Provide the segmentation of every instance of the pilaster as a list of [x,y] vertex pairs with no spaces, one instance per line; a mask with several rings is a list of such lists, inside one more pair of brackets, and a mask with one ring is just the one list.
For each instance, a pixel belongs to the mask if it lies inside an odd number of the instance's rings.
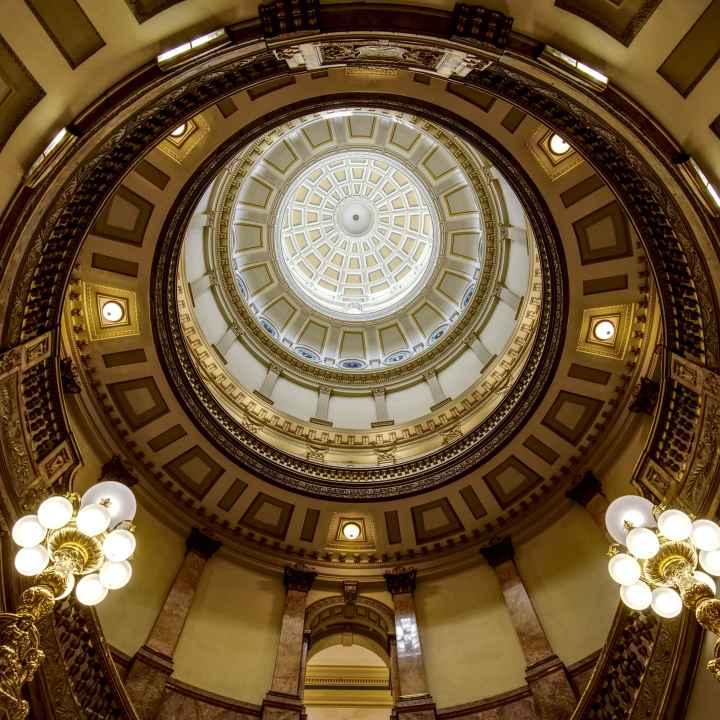
[[166,685],[173,671],[173,656],[192,605],[194,596],[206,563],[222,544],[193,528],[186,541],[187,551],[163,605],[145,643],[136,654],[131,664],[125,684],[129,696],[141,720],[153,720],[159,711]]
[[284,582],[286,594],[278,648],[271,686],[263,701],[262,712],[262,720],[300,720],[304,715],[304,708],[302,700],[308,637],[304,633],[304,625],[307,596],[317,574],[299,567],[286,567],[284,573]]
[[400,570],[385,574],[386,585],[393,598],[395,622],[395,633],[394,644],[391,640],[391,672],[393,676],[393,696],[396,703],[392,715],[400,720],[433,720],[436,716],[436,709],[434,701],[428,689],[414,599],[416,576],[416,570]]
[[481,551],[489,565],[495,570],[505,602],[524,654],[526,662],[526,678],[540,720],[563,720],[570,717],[576,705],[576,698],[565,666],[554,653],[535,611],[514,560],[514,550],[510,541],[506,540]]

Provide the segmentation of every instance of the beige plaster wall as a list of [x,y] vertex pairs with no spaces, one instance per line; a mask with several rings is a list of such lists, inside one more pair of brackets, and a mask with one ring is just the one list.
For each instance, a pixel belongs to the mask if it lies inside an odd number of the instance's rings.
[[175,675],[178,679],[212,692],[247,702],[260,704],[270,685],[278,645],[284,599],[284,587],[280,576],[264,575],[215,555],[206,565],[188,618],[175,654]]
[[139,505],[135,521],[136,526],[137,550],[132,562],[133,576],[129,584],[121,590],[110,592],[107,598],[96,607],[107,642],[131,656],[145,642],[185,554],[185,537],[163,524]]
[[486,565],[479,565],[447,577],[419,581],[415,595],[416,607],[429,687],[438,706],[442,708],[483,698],[524,686],[524,658],[503,600],[499,585],[493,570]]
[[567,664],[578,661],[602,646],[607,636],[619,599],[617,587],[608,576],[606,555],[608,544],[603,534],[586,511],[573,504],[568,513],[553,525],[529,542],[516,548],[516,563],[545,632],[556,654]]
[[313,706],[307,706],[307,713],[308,720],[388,720],[390,713],[389,708],[358,707]]

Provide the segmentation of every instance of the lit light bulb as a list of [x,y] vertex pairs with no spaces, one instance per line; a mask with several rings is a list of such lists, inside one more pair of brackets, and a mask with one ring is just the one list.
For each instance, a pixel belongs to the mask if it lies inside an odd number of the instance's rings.
[[15,557],[15,566],[17,571],[24,576],[35,576],[42,572],[47,566],[49,562],[49,553],[46,547],[42,545],[37,545],[33,547],[24,547],[19,550]]
[[637,558],[642,559],[649,559],[655,556],[659,550],[660,544],[656,534],[651,530],[647,528],[634,528],[628,534],[626,540],[626,545],[631,553]]
[[700,564],[705,571],[711,575],[716,576],[720,576],[720,549],[716,550],[708,551],[701,551],[699,555]]
[[633,610],[641,611],[650,607],[653,598],[651,589],[644,581],[639,581],[632,585],[622,586],[620,589],[620,596],[623,603]]
[[657,525],[653,513],[653,504],[645,498],[634,495],[625,495],[617,498],[610,503],[605,514],[605,523],[609,534],[618,544],[625,544],[629,529],[641,527],[652,528]]
[[652,591],[652,608],[655,613],[661,617],[668,619],[673,618],[678,616],[682,610],[682,600],[678,592],[671,588],[667,587],[659,587]]
[[695,546],[700,550],[711,551],[720,549],[720,526],[716,523],[710,520],[704,519],[700,519],[693,522],[693,528],[691,538]]
[[118,529],[111,532],[105,539],[102,546],[103,552],[107,559],[114,562],[118,562],[126,560],[134,553],[136,546],[136,539],[133,533],[125,529]]
[[132,576],[132,565],[127,561],[113,562],[108,560],[102,567],[99,572],[100,580],[105,587],[111,590],[119,589],[125,586],[130,580]]
[[102,584],[99,573],[93,573],[80,579],[75,588],[75,594],[79,602],[85,605],[90,606],[96,605],[102,601],[108,594],[108,589]]
[[75,586],[75,575],[70,574],[67,579],[65,589],[62,594],[56,597],[56,600],[62,600],[70,595]]
[[641,573],[641,569],[640,565],[636,559],[630,555],[625,553],[619,553],[610,558],[608,565],[609,573],[613,580],[621,585],[633,585],[640,579]]
[[670,509],[663,512],[658,518],[658,526],[660,533],[670,540],[679,541],[687,539],[691,534],[693,530],[693,522],[682,510]]
[[137,503],[134,494],[130,488],[122,483],[115,481],[104,481],[94,485],[87,490],[82,497],[81,507],[92,504],[98,504],[105,508],[110,514],[112,528],[124,521],[133,521],[137,508]]
[[92,537],[104,532],[109,526],[111,519],[110,514],[102,505],[90,504],[80,509],[76,519],[78,530],[85,535]]
[[343,525],[343,536],[348,540],[353,540],[357,539],[360,535],[361,531],[360,526],[356,523],[350,522]]
[[593,328],[593,334],[596,339],[602,341],[607,341],[612,339],[616,332],[615,324],[609,320],[600,320]]
[[562,155],[569,151],[570,146],[561,136],[557,134],[553,134],[549,141],[549,146],[552,153],[556,155]]
[[717,594],[717,585],[715,581],[711,576],[706,573],[696,569],[693,573],[693,576],[697,581],[706,585],[712,590],[713,594]]
[[36,515],[27,515],[17,520],[12,529],[12,538],[17,545],[23,548],[28,548],[36,546],[44,540],[46,533],[46,529],[39,521]]
[[123,319],[125,315],[125,310],[121,303],[111,300],[104,303],[101,310],[103,318],[108,322],[117,323]]
[[633,527],[642,527],[644,519],[642,513],[636,510],[631,509],[624,513],[622,517],[622,522]]
[[65,497],[59,496],[54,496],[47,499],[39,506],[37,515],[40,523],[49,530],[59,529],[67,524],[72,519],[73,511],[72,503]]
[[183,135],[185,132],[187,127],[186,123],[183,123],[172,131],[170,132],[171,136],[175,137],[179,137]]

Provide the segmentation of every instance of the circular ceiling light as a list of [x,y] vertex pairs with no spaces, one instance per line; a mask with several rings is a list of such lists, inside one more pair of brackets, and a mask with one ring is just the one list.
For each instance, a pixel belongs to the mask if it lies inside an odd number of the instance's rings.
[[183,123],[174,129],[170,134],[171,136],[176,138],[180,137],[185,133],[187,128],[187,124]]
[[125,309],[120,302],[114,300],[110,300],[102,303],[101,311],[103,318],[108,322],[117,323],[123,320],[125,316]]
[[557,134],[553,134],[549,141],[549,147],[552,153],[559,156],[566,154],[570,150],[570,146],[561,136]]
[[275,220],[275,244],[281,270],[300,297],[312,307],[336,319],[367,320],[385,316],[399,309],[420,292],[434,267],[439,248],[437,212],[424,185],[411,169],[396,159],[379,151],[345,150],[322,158],[300,173],[282,197]]
[[355,540],[359,538],[361,533],[361,529],[359,524],[354,522],[349,522],[343,525],[342,531],[343,537],[347,540]]
[[615,324],[609,320],[601,320],[593,326],[593,335],[595,339],[605,342],[610,341],[615,336],[616,330]]

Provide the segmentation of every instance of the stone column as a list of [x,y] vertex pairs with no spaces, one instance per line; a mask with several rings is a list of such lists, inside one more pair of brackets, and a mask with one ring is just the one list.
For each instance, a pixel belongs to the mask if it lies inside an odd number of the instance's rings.
[[392,664],[397,666],[396,682],[392,684],[397,695],[393,714],[400,720],[430,720],[436,718],[436,708],[432,697],[428,690],[413,595],[415,587],[416,570],[408,570],[384,574],[388,589],[393,597],[395,620],[395,660]]
[[423,376],[430,390],[433,400],[433,404],[431,407],[431,411],[439,407],[449,401],[440,383],[436,372],[433,370],[424,373]]
[[304,665],[303,658],[306,651],[304,624],[307,595],[317,574],[298,568],[287,567],[284,574],[286,593],[279,643],[271,686],[263,701],[262,714],[263,720],[292,720],[303,717],[302,691],[304,683]]
[[554,653],[537,616],[514,561],[514,552],[511,541],[507,540],[481,551],[488,563],[496,572],[507,607],[527,663],[525,676],[532,695],[538,716],[542,720],[563,720],[570,717],[576,705],[577,700],[564,664]]
[[273,404],[272,396],[276,385],[281,373],[281,369],[275,365],[270,365],[267,369],[266,375],[260,388],[254,392],[271,404]]
[[474,336],[467,341],[467,344],[481,362],[484,367],[495,357],[486,347],[478,337]]
[[329,386],[320,385],[318,389],[318,394],[315,415],[310,419],[312,421],[327,425],[331,425],[329,418],[329,407],[332,390]]
[[579,483],[570,490],[565,493],[567,497],[583,507],[589,512],[597,526],[605,533],[606,531],[605,520],[605,516],[609,503],[603,492],[600,481],[591,471],[587,471],[583,476]]
[[374,388],[372,392],[375,408],[375,421],[370,425],[373,427],[388,425],[393,424],[393,420],[390,418],[388,410],[385,388]]
[[160,708],[167,681],[173,671],[173,656],[192,605],[193,598],[206,563],[222,544],[193,528],[186,542],[187,551],[185,556],[146,642],[135,655],[125,683],[128,694],[141,720],[154,720]]

